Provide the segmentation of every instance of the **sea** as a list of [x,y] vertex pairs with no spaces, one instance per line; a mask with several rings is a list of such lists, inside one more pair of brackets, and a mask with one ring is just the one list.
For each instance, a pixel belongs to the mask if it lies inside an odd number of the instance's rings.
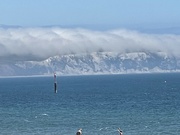
[[58,92],[54,94],[54,81],[53,76],[29,77],[12,77],[0,78],[0,135],[75,135],[77,130],[81,127],[83,135],[119,135],[118,128],[121,128],[123,135],[180,135],[180,73],[164,73],[162,74],[138,74],[116,75],[102,75],[68,76],[57,76],[57,86]]

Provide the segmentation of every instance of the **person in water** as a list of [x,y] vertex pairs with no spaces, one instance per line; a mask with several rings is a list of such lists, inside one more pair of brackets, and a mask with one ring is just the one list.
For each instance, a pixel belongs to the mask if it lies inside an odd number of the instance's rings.
[[123,133],[121,129],[119,128],[118,127],[119,135],[123,135]]
[[79,129],[76,134],[77,135],[82,135],[82,129]]

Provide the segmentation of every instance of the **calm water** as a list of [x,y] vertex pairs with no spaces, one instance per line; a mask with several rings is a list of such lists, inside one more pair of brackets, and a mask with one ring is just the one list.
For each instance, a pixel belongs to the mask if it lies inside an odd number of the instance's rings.
[[125,135],[180,135],[180,74],[145,74],[143,75],[126,75],[92,76],[77,76],[59,77],[57,78],[58,84],[58,93],[54,95],[53,86],[53,77],[40,77],[18,78],[0,78],[0,134],[5,135],[74,135],[79,128],[83,128],[83,135],[118,135],[117,128],[121,128]]

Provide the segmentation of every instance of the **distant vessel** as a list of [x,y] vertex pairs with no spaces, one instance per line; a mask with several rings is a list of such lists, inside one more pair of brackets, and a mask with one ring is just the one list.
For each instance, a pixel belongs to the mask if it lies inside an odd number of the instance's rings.
[[54,93],[57,93],[57,82],[56,77],[56,73],[54,73]]

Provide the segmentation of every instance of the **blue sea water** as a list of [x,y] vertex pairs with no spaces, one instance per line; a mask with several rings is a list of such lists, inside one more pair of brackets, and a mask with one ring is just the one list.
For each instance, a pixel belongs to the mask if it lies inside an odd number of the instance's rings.
[[180,74],[176,73],[177,74],[150,74],[128,75],[108,75],[86,76],[61,76],[57,78],[58,92],[57,94],[54,93],[53,86],[53,77],[29,77],[7,78],[0,78],[0,134],[5,135],[74,135],[79,128],[83,128],[83,135],[117,135],[119,134],[117,130],[120,127],[123,131],[124,135],[180,135]]

